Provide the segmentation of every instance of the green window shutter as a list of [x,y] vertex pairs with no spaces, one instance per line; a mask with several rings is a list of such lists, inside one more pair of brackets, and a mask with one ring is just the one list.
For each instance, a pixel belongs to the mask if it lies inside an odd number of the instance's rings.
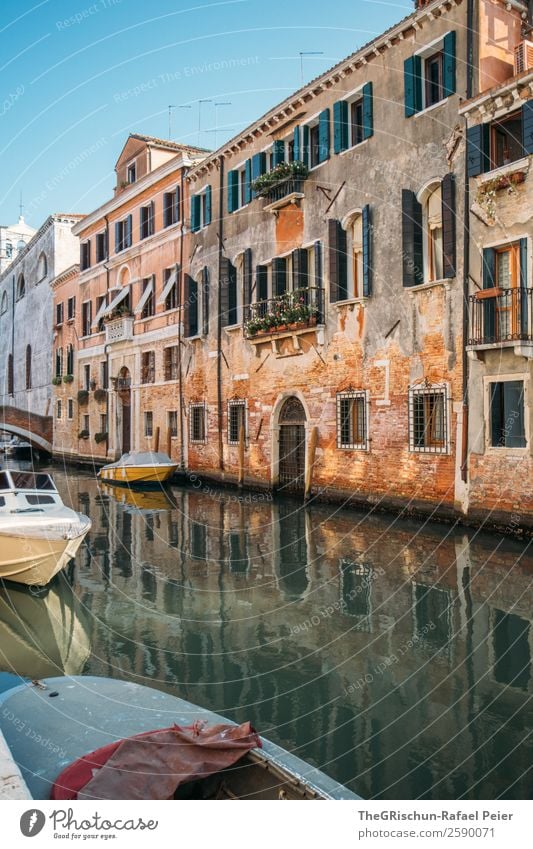
[[231,326],[236,324],[238,319],[237,288],[237,269],[229,262],[228,298],[228,325]]
[[468,149],[467,164],[468,176],[473,177],[490,170],[490,128],[489,124],[481,124],[467,128],[467,151]]
[[239,172],[236,170],[232,170],[228,172],[228,212],[232,213],[239,208]]
[[115,254],[122,250],[121,240],[121,236],[120,229],[121,231],[121,226],[120,222],[115,222]]
[[362,93],[363,95],[363,138],[365,139],[370,138],[373,134],[373,89],[372,82],[368,82],[363,87]]
[[522,107],[522,142],[525,154],[528,155],[533,154],[533,99],[532,99],[525,102]]
[[402,246],[403,268],[403,287],[410,287],[424,283],[423,264],[423,241],[422,218],[422,207],[412,191],[404,189],[402,193]]
[[132,216],[131,214],[127,216],[126,223],[126,247],[130,247],[132,244]]
[[[251,160],[251,170],[252,182],[253,182],[266,172],[266,156],[265,152],[261,152],[254,155]],[[256,193],[252,191],[252,198],[256,197]]]
[[456,33],[453,31],[446,34],[444,38],[443,49],[443,82],[444,96],[446,97],[455,93],[456,89]]
[[294,131],[294,161],[303,161],[302,153],[301,149],[300,138],[301,135],[299,126],[295,126]]
[[301,159],[309,168],[310,162],[309,137],[309,127],[305,124],[302,128],[302,134],[301,139],[302,143],[301,152]]
[[527,290],[528,282],[528,261],[527,238],[521,238],[519,244],[520,266],[520,329],[523,337],[527,337],[531,330],[529,327],[528,312],[528,294]]
[[328,224],[329,274],[330,302],[335,302],[346,299],[348,295],[347,288],[347,235],[341,225],[340,221],[333,219],[329,219]]
[[[496,340],[496,301],[492,298],[483,300],[483,341],[487,343]],[[496,278],[495,271],[495,261],[496,253],[494,248],[484,248],[482,261],[483,273],[482,284],[483,282],[483,289],[490,289],[494,287]]]
[[178,184],[175,189],[175,208],[174,213],[175,221],[181,221],[182,217],[181,202],[181,188]]
[[334,148],[334,152],[337,154],[348,148],[348,103],[345,101],[338,101],[333,104]]
[[502,382],[503,392],[503,403],[505,428],[504,426],[505,447],[526,447],[524,423],[524,385],[522,381],[517,380]]
[[201,200],[199,195],[194,195],[191,199],[191,232],[197,232],[200,228],[200,200]]
[[244,253],[243,262],[243,289],[244,305],[248,306],[252,301],[253,274],[252,263],[252,252],[251,248],[247,248]]
[[229,311],[230,305],[229,300],[231,263],[227,257],[222,257],[220,264],[219,297],[219,308],[220,322],[222,327],[225,327],[229,325]]
[[188,307],[189,319],[188,336],[194,336],[198,335],[198,286],[197,282],[194,278],[190,277],[189,282]]
[[319,162],[321,163],[329,159],[330,153],[330,111],[328,107],[320,113],[319,118]]
[[191,281],[192,279],[189,274],[185,273],[183,280],[183,336],[186,338],[192,335],[190,331],[190,301]]
[[445,278],[450,278],[455,276],[456,270],[456,223],[455,200],[455,179],[453,174],[449,173],[443,178],[441,187],[442,201],[442,228],[443,250],[443,272]]
[[245,163],[244,184],[244,203],[247,204],[252,200],[252,193],[251,189],[252,175],[251,159],[247,159]]
[[372,233],[371,210],[369,205],[364,205],[362,212],[362,225],[363,247],[363,295],[369,298],[372,294]]
[[495,252],[494,248],[483,248],[483,289],[489,289],[495,287]]
[[208,335],[209,331],[209,308],[210,286],[210,276],[208,267],[204,266],[202,273],[202,329],[203,335]]
[[273,165],[274,167],[284,162],[285,160],[285,146],[284,141],[280,140],[273,141],[273,147],[272,151],[273,155]]
[[421,61],[420,56],[410,56],[404,62],[404,96],[405,116],[409,117],[420,111],[422,104],[422,90],[421,67]]
[[276,297],[285,293],[287,289],[287,266],[285,258],[274,258],[272,261],[272,268],[273,296]]
[[211,185],[208,185],[205,190],[206,194],[205,216],[206,220],[205,219],[204,225],[209,225],[212,220],[212,189]]
[[321,289],[323,282],[322,259],[322,245],[321,241],[315,241],[314,246],[314,286]]
[[490,437],[490,444],[495,447],[502,444],[502,425],[504,417],[503,408],[503,395],[501,382],[494,382],[490,384],[490,426],[491,430]]
[[304,249],[295,249],[292,253],[293,290],[308,288],[309,284],[308,271],[308,252]]
[[258,265],[256,268],[256,301],[260,302],[268,300],[268,273],[267,266],[263,265]]

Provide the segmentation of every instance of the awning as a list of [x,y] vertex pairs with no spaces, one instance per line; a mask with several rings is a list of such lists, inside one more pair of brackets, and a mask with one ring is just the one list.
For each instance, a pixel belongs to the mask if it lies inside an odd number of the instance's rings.
[[122,288],[119,293],[115,296],[111,302],[106,308],[103,315],[108,315],[113,312],[113,310],[129,295],[130,289],[129,285]]
[[164,303],[171,290],[176,282],[177,275],[176,270],[174,270],[167,281],[159,298],[157,303],[160,304]]
[[92,322],[91,328],[97,328],[99,323],[103,316],[107,308],[107,303],[105,297]]
[[142,294],[140,299],[135,307],[134,312],[137,313],[142,311],[146,304],[153,291],[153,277],[146,287]]

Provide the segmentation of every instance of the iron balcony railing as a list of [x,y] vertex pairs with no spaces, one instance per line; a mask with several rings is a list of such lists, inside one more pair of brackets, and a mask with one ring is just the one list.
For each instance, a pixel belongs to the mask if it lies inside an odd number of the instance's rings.
[[307,287],[284,293],[274,298],[253,303],[244,307],[244,330],[246,338],[251,338],[291,330],[301,329],[322,324],[324,320],[324,290],[319,287]]
[[281,200],[289,195],[296,193],[303,194],[304,188],[304,178],[300,177],[288,177],[274,184],[263,192],[260,195],[265,198],[267,205]]
[[474,295],[469,296],[469,328],[467,345],[471,347],[489,344],[497,345],[505,342],[520,341],[533,341],[533,288],[520,288],[504,289],[496,288],[489,290],[482,290]]

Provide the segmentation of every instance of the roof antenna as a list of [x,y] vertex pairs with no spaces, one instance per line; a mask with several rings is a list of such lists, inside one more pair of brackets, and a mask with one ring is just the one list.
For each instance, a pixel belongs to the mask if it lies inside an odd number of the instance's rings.
[[20,192],[19,212],[19,221],[23,221],[23,202],[22,189]]

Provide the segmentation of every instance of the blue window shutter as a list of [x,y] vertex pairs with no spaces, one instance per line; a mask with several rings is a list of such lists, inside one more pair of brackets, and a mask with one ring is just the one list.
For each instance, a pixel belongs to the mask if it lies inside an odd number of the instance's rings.
[[443,256],[443,273],[445,278],[451,278],[455,276],[456,270],[456,222],[455,199],[455,178],[453,174],[447,173],[444,177],[441,184],[442,206],[442,234]]
[[495,252],[494,248],[483,248],[483,289],[489,289],[495,287]]
[[323,162],[330,158],[330,111],[328,107],[319,114],[319,163]]
[[266,156],[265,152],[261,152],[254,155],[251,160],[252,164],[252,180],[255,180],[266,172]]
[[476,176],[490,169],[490,124],[481,124],[467,128],[467,135],[468,159],[468,177]]
[[212,189],[211,185],[207,185],[206,190],[206,196],[205,215],[206,219],[203,225],[210,225],[212,218]]
[[316,240],[314,244],[314,284],[316,288],[321,288],[323,280],[322,261],[322,245],[321,241]]
[[410,190],[402,189],[402,247],[403,269],[403,287],[409,287],[419,285],[424,282],[423,256],[423,241],[422,206],[418,201],[415,194]]
[[287,264],[285,258],[274,258],[272,261],[272,271],[273,295],[274,297],[279,296],[285,293],[287,289]]
[[294,129],[294,161],[303,161],[300,140],[300,127],[296,126]]
[[522,107],[522,131],[523,139],[522,139],[524,151],[526,155],[533,154],[533,99],[525,102]]
[[370,297],[372,293],[372,235],[371,212],[369,205],[364,205],[362,212],[362,226],[363,248],[363,296]]
[[238,194],[239,182],[239,175],[237,170],[228,171],[228,212],[232,213],[238,209],[239,205],[239,198]]
[[501,445],[502,431],[502,427],[504,415],[503,410],[503,397],[502,388],[503,384],[500,382],[494,382],[490,384],[490,428],[491,426],[490,442],[492,446],[496,446]]
[[528,282],[528,261],[527,238],[522,238],[519,243],[520,263],[520,330],[523,337],[526,337],[532,331],[529,327],[528,314],[528,294],[527,290]]
[[126,247],[130,247],[132,244],[132,227],[133,223],[132,216],[131,214],[127,216],[126,223],[126,230],[127,236]]
[[177,185],[175,191],[175,222],[181,221],[182,216],[181,213],[181,189],[180,185]]
[[301,154],[301,159],[309,168],[310,162],[309,134],[309,128],[306,124],[302,128],[301,143],[302,141]]
[[277,140],[273,142],[273,165],[274,167],[284,162],[285,160],[285,145],[283,140]]
[[373,91],[372,82],[368,82],[363,87],[362,94],[363,92],[363,138],[365,139],[370,138],[373,134]]
[[191,199],[191,232],[197,232],[200,228],[200,217],[201,199],[199,195],[194,195]]
[[[490,342],[495,341],[496,331],[495,311],[496,303],[495,299],[491,298],[483,300],[483,342]],[[495,285],[495,252],[494,248],[483,248],[483,289],[492,289]]]
[[120,231],[121,223],[119,222],[115,222],[115,253],[118,253],[122,248],[121,242]]
[[409,117],[421,110],[422,101],[421,56],[410,56],[404,62],[404,86],[405,116]]
[[252,199],[252,193],[251,189],[252,175],[251,159],[247,159],[245,164],[244,185],[244,204],[250,203]]
[[451,31],[444,36],[443,51],[443,82],[444,96],[446,97],[455,93],[456,89],[456,35],[455,31]]
[[334,146],[334,152],[337,154],[348,148],[348,103],[345,101],[338,101],[333,104]]
[[260,302],[268,300],[268,275],[267,266],[263,265],[258,265],[256,268],[256,301]]

